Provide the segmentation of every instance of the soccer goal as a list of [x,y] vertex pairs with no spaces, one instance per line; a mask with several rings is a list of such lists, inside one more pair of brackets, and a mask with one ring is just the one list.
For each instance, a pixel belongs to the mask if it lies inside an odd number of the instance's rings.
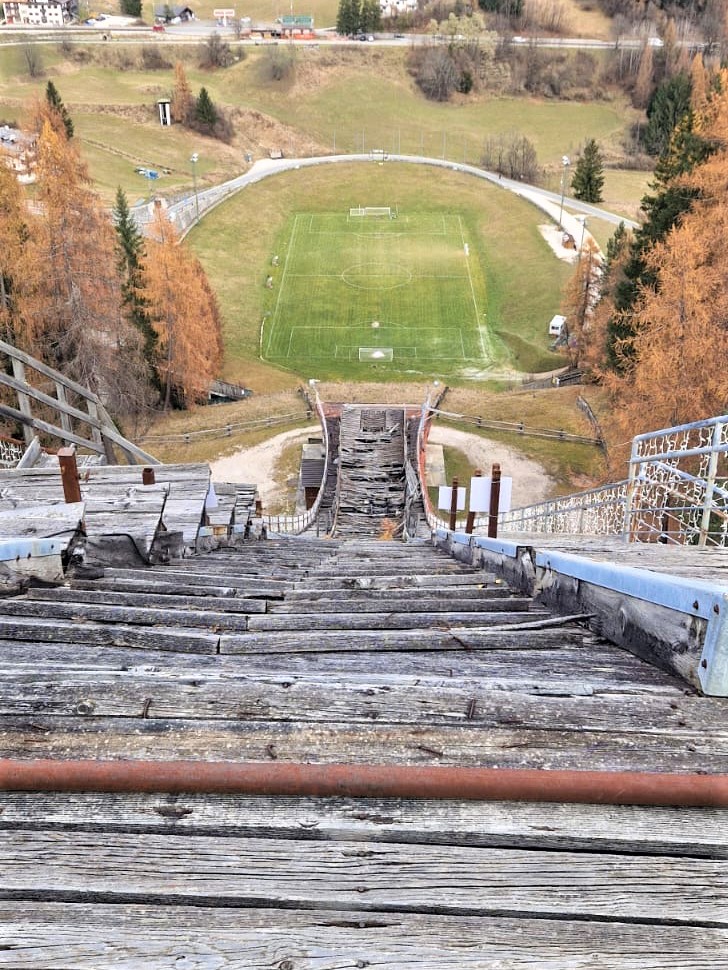
[[396,217],[391,207],[388,206],[378,207],[367,206],[369,207],[353,207],[349,209],[349,217],[381,217],[391,219]]
[[375,348],[359,347],[359,361],[368,361],[372,362],[389,361],[393,361],[393,348]]

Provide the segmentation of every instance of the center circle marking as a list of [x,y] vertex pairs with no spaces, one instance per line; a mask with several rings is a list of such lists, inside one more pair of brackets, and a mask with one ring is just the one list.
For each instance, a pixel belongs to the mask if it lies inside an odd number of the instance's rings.
[[374,289],[378,290],[389,289],[408,284],[412,281],[412,273],[400,265],[381,262],[367,262],[350,266],[340,274],[347,285],[361,289]]

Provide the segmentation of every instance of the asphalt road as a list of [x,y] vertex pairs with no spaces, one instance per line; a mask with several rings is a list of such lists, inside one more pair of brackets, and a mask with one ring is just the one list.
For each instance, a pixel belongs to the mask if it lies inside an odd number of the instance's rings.
[[[104,37],[127,43],[147,43],[151,40],[160,43],[195,43],[216,32],[224,36],[226,40],[246,46],[272,45],[289,42],[289,40],[237,38],[235,29],[231,26],[223,27],[215,21],[195,21],[173,25],[167,25],[164,32],[153,32],[151,25],[140,27],[119,27],[102,22],[94,25],[77,24],[54,28],[38,25],[0,25],[0,47],[38,43],[58,42],[60,37],[67,37],[77,42],[94,43],[109,43]],[[337,36],[334,27],[317,29],[314,39],[294,40],[295,46],[315,46],[322,43],[356,47],[364,46],[403,47],[439,42],[448,43],[451,38],[426,34],[408,34],[403,37],[381,32],[374,35],[374,41],[363,41]],[[645,41],[644,37],[623,37],[613,40],[587,38],[516,37],[510,39],[514,46],[592,50],[607,49],[640,49]],[[703,46],[689,41],[677,42],[691,49]],[[659,38],[649,38],[649,43],[656,47],[663,46]]]
[[[581,224],[572,212],[601,219],[615,225],[624,222],[626,226],[636,228],[638,224],[608,210],[567,197],[564,202],[568,211],[561,212],[561,195],[535,186],[502,177],[495,173],[471,165],[425,156],[386,153],[385,160],[432,166],[459,172],[483,179],[526,199],[543,210],[556,222],[562,214],[562,223],[575,239],[582,232]],[[367,153],[271,160],[267,159],[258,161],[246,173],[218,185],[191,194],[169,206],[167,213],[184,234],[194,225],[199,206],[200,216],[236,192],[267,177],[309,166],[358,162],[372,163],[380,160]],[[134,208],[136,216],[142,226],[149,220],[150,208],[148,203]]]

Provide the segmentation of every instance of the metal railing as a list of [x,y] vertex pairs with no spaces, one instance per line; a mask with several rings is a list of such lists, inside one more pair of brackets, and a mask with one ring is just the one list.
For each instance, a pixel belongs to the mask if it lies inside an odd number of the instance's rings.
[[703,546],[728,545],[728,414],[718,417],[636,436],[633,440],[630,461],[630,470],[623,529],[623,536],[629,540],[642,540],[657,533],[663,542]]
[[326,444],[326,452],[321,484],[316,498],[311,508],[302,513],[267,516],[262,517],[263,524],[268,534],[281,534],[298,535],[309,529],[316,522],[323,497],[325,489],[329,463],[328,434],[328,427],[324,409],[315,385],[313,385],[314,405],[321,424],[324,440]]
[[632,443],[628,479],[583,492],[562,497],[502,514],[499,518],[499,528],[504,531],[571,534],[620,535],[627,541],[660,542],[669,544],[705,546],[728,546],[728,415],[714,418],[636,436]]
[[[499,515],[499,531],[518,532],[605,535],[619,535],[623,529],[628,480],[623,481],[549,500]],[[487,517],[477,517],[474,524],[476,530],[487,525]]]
[[25,451],[25,447],[24,443],[16,439],[4,435],[0,435],[0,466],[10,468],[15,467],[22,457]]

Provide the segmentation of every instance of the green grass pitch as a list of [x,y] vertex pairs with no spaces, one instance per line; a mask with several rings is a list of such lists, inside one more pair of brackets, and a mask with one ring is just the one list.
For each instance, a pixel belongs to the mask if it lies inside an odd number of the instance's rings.
[[397,371],[454,372],[465,366],[486,367],[493,363],[493,351],[485,323],[486,299],[484,275],[460,215],[431,212],[398,213],[395,219],[387,216],[352,216],[347,213],[295,214],[288,223],[276,265],[271,266],[272,286],[261,334],[261,357],[293,368],[301,363],[363,374],[375,364]]

